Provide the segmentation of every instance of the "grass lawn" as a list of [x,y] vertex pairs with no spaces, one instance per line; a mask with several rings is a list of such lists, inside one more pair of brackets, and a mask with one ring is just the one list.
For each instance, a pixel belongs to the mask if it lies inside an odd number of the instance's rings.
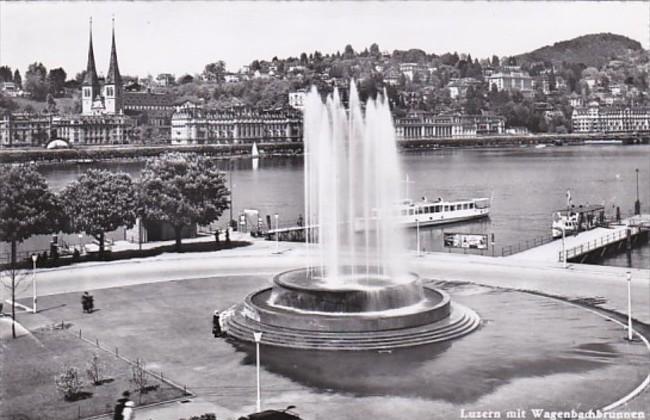
[[[158,385],[156,389],[141,395],[134,389],[138,388],[128,380],[131,378],[131,368],[129,364],[109,353],[105,352],[74,336],[71,332],[58,329],[40,329],[31,336],[25,336],[3,342],[0,347],[0,356],[2,371],[0,378],[0,419],[77,419],[111,412],[116,400],[124,390],[130,390],[132,400],[141,405],[172,399],[183,396],[183,391],[150,377],[150,385]],[[57,391],[54,378],[63,370],[63,366],[74,366],[78,368],[85,383],[83,390],[90,397],[76,401],[65,401],[62,395]],[[105,383],[95,387],[86,376],[86,368],[94,354],[97,354],[103,366]]]

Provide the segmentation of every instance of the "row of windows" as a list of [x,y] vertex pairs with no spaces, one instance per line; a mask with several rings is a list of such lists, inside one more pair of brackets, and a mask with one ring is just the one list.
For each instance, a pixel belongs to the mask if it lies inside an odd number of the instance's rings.
[[464,204],[450,205],[439,205],[421,206],[423,207],[405,209],[400,212],[402,216],[419,214],[438,213],[444,211],[446,212],[451,211],[455,211],[473,209],[474,207],[474,203],[462,203]]

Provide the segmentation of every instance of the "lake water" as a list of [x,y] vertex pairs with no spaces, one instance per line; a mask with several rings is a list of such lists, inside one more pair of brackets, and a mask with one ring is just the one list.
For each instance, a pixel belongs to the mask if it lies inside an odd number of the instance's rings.
[[[421,229],[421,247],[428,251],[442,251],[442,232],[482,233],[495,235],[495,254],[500,255],[503,247],[525,243],[541,236],[549,236],[553,211],[565,207],[567,189],[571,190],[573,204],[603,204],[608,215],[613,216],[615,207],[619,205],[623,214],[631,214],[636,196],[635,168],[639,168],[640,199],[643,213],[650,213],[650,146],[575,146],[535,148],[487,149],[453,149],[400,154],[402,165],[411,182],[404,185],[404,194],[415,200],[425,196],[431,200],[441,197],[447,200],[478,197],[492,197],[491,218],[480,221]],[[233,215],[238,215],[245,209],[258,209],[263,219],[267,215],[279,214],[280,225],[294,225],[303,211],[303,162],[301,157],[274,158],[260,159],[258,169],[253,169],[251,160],[236,160],[232,171]],[[129,161],[125,162],[102,162],[90,164],[67,164],[44,166],[39,169],[54,190],[60,190],[84,171],[92,167],[126,172],[137,178],[145,163]],[[650,268],[650,246],[646,245],[632,251],[630,262],[624,254],[605,259],[604,264]],[[47,249],[50,237],[35,237],[20,245],[22,250]],[[89,242],[90,238],[73,236],[63,237],[68,243]],[[415,229],[409,231],[409,247],[416,248]],[[219,222],[225,226],[230,215],[227,211]],[[228,171],[228,161],[220,161],[222,168]],[[6,252],[6,245],[0,245],[0,253]],[[113,233],[113,237],[119,237],[121,233]]]

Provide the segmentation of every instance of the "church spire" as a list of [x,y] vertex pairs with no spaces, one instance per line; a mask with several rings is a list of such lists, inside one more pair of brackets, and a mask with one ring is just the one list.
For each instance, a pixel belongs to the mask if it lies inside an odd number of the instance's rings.
[[93,93],[98,92],[99,88],[99,83],[97,75],[94,57],[93,45],[92,38],[92,16],[90,19],[89,40],[89,44],[87,66],[86,73],[83,82],[83,86],[91,86],[93,89]]
[[112,23],[112,39],[111,54],[110,58],[109,69],[106,78],[106,84],[112,84],[121,85],[121,78],[118,65],[116,49],[115,38],[115,20],[113,16]]

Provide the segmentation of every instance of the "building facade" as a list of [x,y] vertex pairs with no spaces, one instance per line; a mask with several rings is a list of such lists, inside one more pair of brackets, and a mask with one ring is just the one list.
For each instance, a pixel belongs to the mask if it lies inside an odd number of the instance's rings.
[[650,107],[612,106],[602,106],[596,102],[592,102],[586,106],[575,108],[572,115],[572,121],[573,131],[577,133],[646,133],[650,132]]
[[49,114],[21,113],[14,113],[6,112],[0,120],[0,147],[37,147],[45,145],[55,137],[55,131],[53,123],[53,116]]
[[98,115],[96,116],[60,117],[53,117],[53,126],[56,134],[56,138],[65,140],[70,146],[93,145],[107,145],[126,144],[130,142],[132,126],[131,120],[127,117],[123,115],[112,116]]
[[533,80],[527,73],[519,71],[514,71],[512,72],[503,72],[495,73],[487,77],[488,85],[491,90],[493,86],[499,91],[509,91],[517,89],[523,93],[533,93]]
[[236,144],[297,142],[302,141],[302,119],[300,113],[294,110],[271,110],[259,111],[244,107],[233,108],[226,111],[209,110],[187,101],[185,104],[178,106],[172,117],[171,126],[171,144]]
[[395,120],[395,129],[398,140],[412,140],[442,138],[459,138],[474,137],[484,135],[496,135],[503,134],[505,130],[505,118],[501,117],[486,115],[462,115],[458,114],[450,115],[435,115],[428,113],[419,112],[410,114],[403,118],[399,118]]

